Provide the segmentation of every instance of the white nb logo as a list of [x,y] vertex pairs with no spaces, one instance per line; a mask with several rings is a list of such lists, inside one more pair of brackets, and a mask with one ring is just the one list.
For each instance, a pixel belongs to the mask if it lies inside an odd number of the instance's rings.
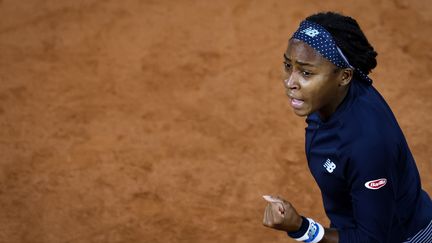
[[336,164],[329,159],[327,159],[323,166],[324,166],[329,173],[332,173],[336,167]]
[[306,29],[301,31],[301,33],[303,33],[311,37],[314,37],[319,34],[319,31],[311,27],[309,27]]

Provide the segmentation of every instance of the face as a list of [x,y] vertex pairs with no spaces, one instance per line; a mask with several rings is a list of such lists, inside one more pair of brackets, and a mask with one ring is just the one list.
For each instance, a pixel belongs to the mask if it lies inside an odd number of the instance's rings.
[[338,68],[312,48],[300,40],[292,39],[289,43],[288,47],[284,55],[284,82],[286,89],[286,93],[290,100],[290,103],[296,114],[300,116],[306,116],[316,111],[323,117],[330,116],[336,109],[339,104],[343,99],[341,97],[346,89],[346,85],[343,78],[346,76],[344,71]]

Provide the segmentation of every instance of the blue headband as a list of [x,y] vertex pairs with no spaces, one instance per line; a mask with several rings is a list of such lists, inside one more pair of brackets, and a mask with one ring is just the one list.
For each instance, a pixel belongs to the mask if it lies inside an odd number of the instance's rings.
[[340,68],[351,68],[357,72],[362,80],[366,81],[368,84],[372,84],[372,80],[368,76],[358,69],[354,67],[350,64],[348,60],[336,44],[332,36],[325,28],[320,25],[310,21],[303,21],[300,25],[298,30],[293,34],[292,38],[300,40],[304,42],[313,48],[325,58],[335,65]]

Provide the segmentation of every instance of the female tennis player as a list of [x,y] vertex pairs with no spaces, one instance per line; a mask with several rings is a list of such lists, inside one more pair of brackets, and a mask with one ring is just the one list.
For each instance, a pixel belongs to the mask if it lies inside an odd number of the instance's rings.
[[391,110],[383,98],[373,86],[372,81],[367,75],[376,65],[376,53],[357,23],[353,18],[335,13],[329,12],[315,14],[305,19],[289,41],[288,47],[284,55],[284,63],[286,76],[284,82],[291,106],[297,115],[306,117],[306,152],[309,168],[321,191],[325,211],[331,222],[330,227],[326,228],[312,219],[299,215],[294,207],[287,201],[278,197],[265,196],[269,202],[265,210],[263,224],[268,227],[288,232],[289,236],[297,240],[307,242],[376,243],[419,242],[423,243],[432,242],[432,201],[426,192],[422,190],[418,170],[405,138]]

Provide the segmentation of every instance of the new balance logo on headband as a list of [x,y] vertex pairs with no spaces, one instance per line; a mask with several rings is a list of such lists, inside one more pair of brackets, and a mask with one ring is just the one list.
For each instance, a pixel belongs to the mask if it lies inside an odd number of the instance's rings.
[[311,37],[314,37],[320,33],[318,30],[312,27],[308,27],[308,28],[301,31],[301,33],[303,33]]

